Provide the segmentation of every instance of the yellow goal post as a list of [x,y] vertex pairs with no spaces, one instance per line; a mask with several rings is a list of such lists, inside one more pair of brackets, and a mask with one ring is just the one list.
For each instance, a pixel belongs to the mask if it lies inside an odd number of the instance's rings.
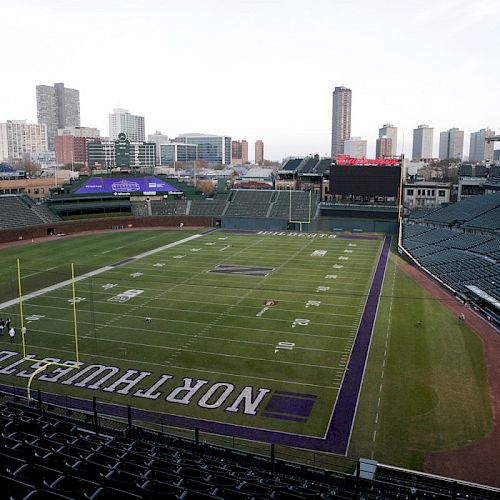
[[73,310],[73,328],[76,364],[69,364],[45,360],[32,357],[27,358],[27,344],[25,332],[25,327],[23,305],[22,276],[20,259],[18,257],[17,262],[17,270],[19,302],[19,307],[21,331],[22,353],[23,359],[32,363],[42,365],[34,371],[28,379],[27,384],[27,399],[31,400],[31,385],[34,377],[50,366],[57,366],[66,367],[71,366],[77,369],[80,369],[79,354],[78,327],[77,319],[74,264],[70,264],[71,272],[72,308]]

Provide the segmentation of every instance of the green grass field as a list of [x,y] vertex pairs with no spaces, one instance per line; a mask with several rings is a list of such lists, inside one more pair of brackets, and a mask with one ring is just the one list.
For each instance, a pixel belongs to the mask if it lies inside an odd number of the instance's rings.
[[[121,369],[99,387],[89,388],[97,379],[84,383],[83,377],[68,385],[40,379],[56,378],[62,367],[50,366],[33,381],[33,389],[126,404],[159,412],[307,436],[322,437],[327,429],[383,240],[358,240],[221,233],[217,231],[111,269],[76,283],[78,332],[81,361],[86,365],[99,363]],[[349,452],[350,457],[373,456],[382,462],[421,469],[426,451],[446,450],[480,438],[491,426],[483,352],[478,339],[397,267],[398,256],[390,257]],[[0,263],[5,271],[0,279],[0,302],[17,297],[15,259],[21,258],[24,294],[69,278],[69,262],[74,262],[78,275],[197,234],[184,230],[122,232],[70,238],[0,250]],[[64,360],[75,360],[71,287],[66,286],[23,302],[27,328],[27,354]],[[262,407],[252,415],[250,402],[262,394],[264,407],[270,393],[265,390],[316,396],[306,422],[262,416]],[[0,383],[26,386],[32,363],[24,362],[4,374],[0,369]],[[210,273],[218,265],[272,268],[267,276]],[[148,372],[125,394],[118,393],[125,385],[106,391],[128,368],[130,381]],[[19,327],[19,308],[16,304],[0,312]],[[151,393],[162,393],[155,399],[141,396],[163,375],[168,378]],[[1,350],[21,351],[20,338],[13,347],[6,337],[0,339]],[[238,405],[238,398],[247,386],[252,388],[251,398]],[[118,303],[116,297],[129,290],[126,301]],[[316,250],[327,250],[323,256],[312,256]],[[413,326],[419,318],[424,323],[418,330]],[[73,370],[61,382],[79,373]],[[0,362],[4,366],[20,357]]]
[[[150,376],[133,388],[145,390],[164,373],[170,375],[165,394],[179,385],[185,377],[202,381],[207,388],[214,383],[232,384],[235,391],[223,406],[210,408],[221,394],[222,387],[202,408],[199,403],[205,388],[186,403],[172,402],[99,391],[99,399],[118,402],[156,411],[297,434],[321,437],[325,434],[363,308],[381,241],[306,238],[234,234],[215,232],[112,269],[76,284],[79,347],[81,361],[150,372]],[[48,356],[62,360],[75,359],[71,286],[67,286],[23,302],[24,314],[28,322],[27,354],[35,354],[37,359]],[[316,398],[307,422],[245,413],[241,408],[228,410],[230,403],[246,387],[251,387],[255,399],[261,390],[311,394]],[[220,264],[270,268],[269,275],[263,276],[211,273]],[[33,387],[91,398],[95,391],[41,381],[43,375],[34,382]],[[95,257],[113,255],[116,245],[105,239]],[[25,290],[37,271],[30,261],[23,282]],[[139,294],[123,303],[114,298],[131,289]],[[19,311],[15,305],[5,312],[19,326]],[[312,256],[318,250],[326,251],[325,256]],[[168,236],[186,237],[188,233],[180,232]],[[146,234],[136,233],[135,237],[144,241]],[[274,306],[265,306],[267,300],[276,301]],[[88,269],[88,259],[81,267]]]

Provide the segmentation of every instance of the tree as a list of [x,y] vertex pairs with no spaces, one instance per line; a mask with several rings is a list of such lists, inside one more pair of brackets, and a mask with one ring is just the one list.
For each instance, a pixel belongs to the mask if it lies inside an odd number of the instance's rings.
[[454,183],[458,182],[458,167],[461,162],[461,160],[457,158],[451,159],[443,159],[426,166],[419,170],[419,174],[426,180],[431,180],[443,182],[449,182]]
[[37,164],[27,160],[18,159],[20,160],[15,160],[13,163],[16,169],[21,171],[25,171],[29,176],[32,176],[39,173],[41,169],[40,165]]
[[201,180],[203,181],[198,181],[196,184],[196,190],[206,195],[212,195],[215,191],[215,187],[212,181],[208,180]]

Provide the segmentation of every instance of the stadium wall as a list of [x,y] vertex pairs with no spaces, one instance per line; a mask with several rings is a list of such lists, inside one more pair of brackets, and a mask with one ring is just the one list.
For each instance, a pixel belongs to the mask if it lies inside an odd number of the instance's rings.
[[214,218],[206,216],[153,216],[135,217],[131,216],[129,217],[105,218],[74,220],[36,226],[31,226],[0,230],[0,243],[36,238],[45,237],[50,235],[51,229],[56,234],[61,233],[68,234],[79,233],[87,231],[94,231],[133,228],[167,227],[169,228],[178,227],[182,222],[185,227],[209,227],[214,225]]
[[353,231],[360,230],[366,232],[374,232],[388,234],[393,234],[398,232],[398,223],[395,221],[389,221],[370,219],[340,218],[331,218],[321,217],[313,220],[312,219],[309,230],[312,231],[325,231],[338,230]]
[[281,231],[288,229],[288,221],[284,219],[262,218],[228,217],[223,217],[221,220],[221,227],[228,229],[266,230]]

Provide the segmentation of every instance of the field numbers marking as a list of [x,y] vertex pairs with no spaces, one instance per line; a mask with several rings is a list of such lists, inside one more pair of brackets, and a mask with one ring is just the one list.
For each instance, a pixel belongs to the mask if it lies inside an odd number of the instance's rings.
[[348,246],[351,247],[357,247],[357,244],[351,243],[349,243]]
[[310,300],[306,303],[305,307],[308,308],[312,306],[314,306],[319,307],[321,303],[320,301]]
[[68,303],[72,304],[76,304],[86,300],[86,298],[82,297],[76,297],[73,299],[68,299]]
[[317,293],[321,292],[325,292],[331,289],[330,288],[329,286],[318,286],[316,290]]
[[280,341],[275,347],[275,353],[279,351],[280,349],[285,350],[293,350],[294,346],[295,348],[295,343],[288,342],[284,341]]
[[322,257],[327,254],[327,250],[316,250],[310,254],[312,255],[310,256],[317,257]]
[[310,320],[308,319],[295,319],[293,323],[292,324],[292,328],[294,328],[297,326],[307,326],[310,324]]
[[337,279],[337,275],[329,274],[324,276],[326,277],[324,278],[329,279]]
[[344,267],[345,266],[338,264],[336,264],[332,266],[334,269],[340,269]]
[[339,256],[339,258],[337,259],[342,260],[347,260],[350,258],[346,256]]
[[130,276],[134,278],[136,278],[141,276],[145,273],[139,272],[134,272],[136,273],[131,273]]
[[353,253],[353,250],[348,249],[344,249],[344,253]]
[[136,297],[144,292],[144,290],[142,290],[130,289],[115,296],[108,299],[107,301],[112,302],[117,302],[122,303],[127,301],[135,297]]
[[45,317],[46,316],[42,315],[32,314],[34,315],[30,315],[25,318],[27,323],[34,322],[32,321],[37,321]]
[[176,255],[172,257],[175,259],[181,259],[185,257],[185,255]]
[[163,267],[166,265],[163,263],[157,262],[159,263],[156,263],[152,266],[155,267]]
[[201,248],[193,248],[189,251],[193,252],[197,252],[201,251]]
[[208,242],[204,244],[207,246],[211,246],[215,245],[215,242]]
[[105,290],[111,289],[119,285],[111,283],[108,283],[103,285],[102,284],[102,288]]

